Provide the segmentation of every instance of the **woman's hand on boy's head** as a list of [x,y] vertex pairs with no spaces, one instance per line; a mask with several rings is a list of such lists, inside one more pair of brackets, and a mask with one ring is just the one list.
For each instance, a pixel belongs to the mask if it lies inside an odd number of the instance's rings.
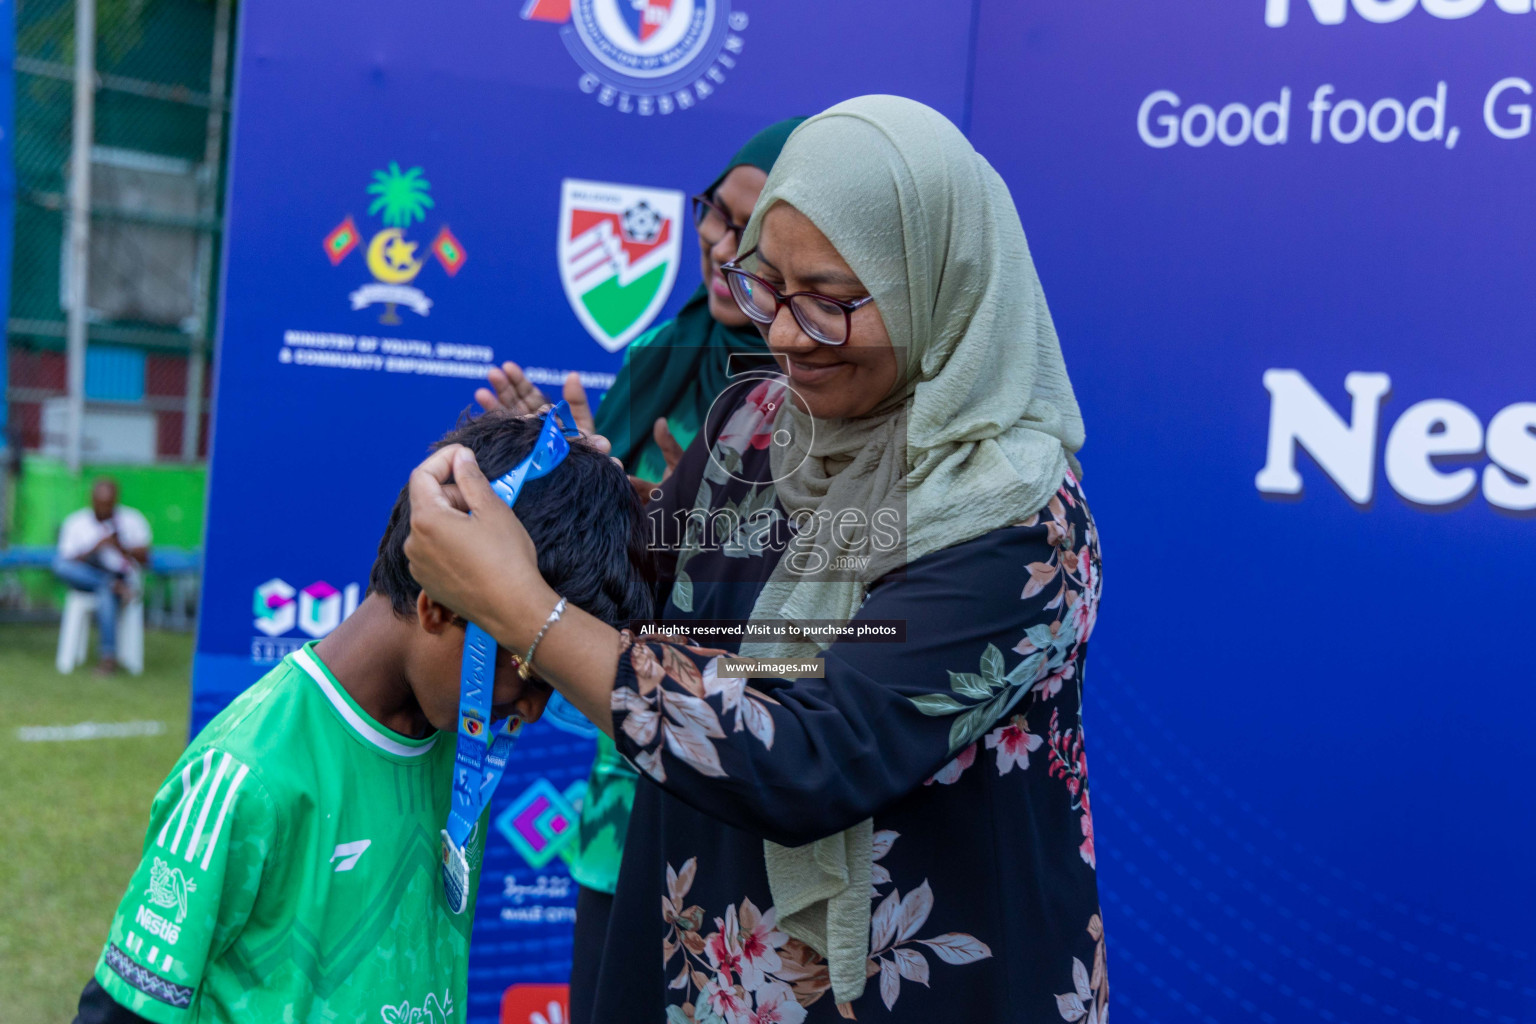
[[[501,642],[520,641],[528,618],[544,615],[544,596],[550,592],[539,573],[535,545],[513,512],[495,495],[468,447],[450,444],[434,452],[410,476],[411,529],[403,548],[412,574],[430,597],[485,628]],[[526,601],[536,606],[529,615],[519,605]]]

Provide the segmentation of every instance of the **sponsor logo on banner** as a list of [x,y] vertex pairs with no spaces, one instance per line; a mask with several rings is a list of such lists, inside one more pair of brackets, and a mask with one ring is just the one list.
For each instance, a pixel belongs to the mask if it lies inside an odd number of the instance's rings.
[[[1471,501],[1479,488],[1489,505],[1500,512],[1526,515],[1536,512],[1536,402],[1518,402],[1495,413],[1486,426],[1467,406],[1452,400],[1430,397],[1405,408],[1387,433],[1381,459],[1390,488],[1409,505],[1428,511],[1443,511]],[[1326,476],[1357,507],[1368,510],[1374,501],[1381,406],[1391,393],[1391,377],[1379,372],[1350,372],[1342,383],[1351,400],[1347,420],[1299,372],[1292,369],[1269,369],[1262,376],[1271,401],[1266,463],[1254,480],[1260,493],[1279,500],[1299,500],[1304,494],[1303,479],[1297,471],[1297,450],[1303,447]],[[1456,461],[1479,463],[1486,457],[1486,464],[1454,466]]]
[[[308,638],[324,637],[357,609],[361,592],[360,584],[350,583],[340,590],[321,579],[298,591],[281,578],[274,577],[254,588],[252,607],[254,628],[264,635],[252,639],[252,661],[261,664],[275,663],[304,644]],[[303,638],[288,638],[296,630]]]
[[[516,871],[503,875],[502,905],[498,915],[501,921],[513,924],[533,925],[544,924],[572,924],[575,919],[575,884],[569,875],[561,873],[539,874],[533,884],[520,882]],[[487,889],[482,887],[482,900],[486,900]],[[565,859],[571,859],[568,852]]]
[[1326,25],[1342,24],[1350,7],[1360,18],[1373,23],[1387,23],[1399,21],[1420,5],[1428,15],[1448,20],[1460,19],[1476,13],[1486,7],[1495,7],[1510,14],[1528,14],[1533,12],[1533,0],[1451,0],[1265,0],[1265,23],[1272,28],[1289,24],[1292,8],[1308,8],[1318,23]]
[[500,1024],[569,1024],[569,986],[564,984],[516,984],[509,987],[504,993],[501,1006]]
[[576,838],[580,804],[586,789],[585,779],[575,782],[563,792],[546,779],[541,778],[510,804],[495,820],[495,826],[524,860],[535,869],[542,868],[557,855],[569,859],[572,852],[571,845]]
[[403,307],[422,317],[429,315],[433,302],[415,283],[430,258],[435,261],[449,278],[455,276],[468,259],[462,244],[445,223],[441,225],[428,243],[409,237],[414,224],[426,221],[427,212],[435,207],[430,184],[420,166],[403,170],[392,160],[387,168],[375,171],[365,193],[371,197],[366,214],[378,217],[383,226],[364,244],[362,231],[349,213],[322,241],[323,250],[333,267],[342,265],[356,248],[364,250],[363,264],[373,279],[348,294],[354,311],[382,305],[379,322],[392,326],[402,322],[398,310]]
[[567,179],[562,184],[557,253],[562,285],[576,315],[591,336],[610,353],[620,350],[650,325],[670,294],[679,265],[683,194],[675,190]]
[[602,104],[624,113],[665,114],[688,109],[713,94],[736,64],[745,44],[742,35],[749,21],[745,12],[732,10],[729,0],[525,0],[521,12],[523,19],[562,25],[561,39],[582,71],[577,86]]

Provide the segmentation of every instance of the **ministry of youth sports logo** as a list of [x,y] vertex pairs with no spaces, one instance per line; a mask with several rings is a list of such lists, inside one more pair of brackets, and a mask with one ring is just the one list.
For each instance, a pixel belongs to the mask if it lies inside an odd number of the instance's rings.
[[[392,160],[386,169],[375,171],[365,193],[371,198],[366,213],[378,216],[384,226],[366,244],[364,264],[374,280],[355,289],[349,296],[353,311],[381,304],[380,322],[389,326],[401,323],[398,310],[401,306],[423,317],[429,314],[433,301],[414,283],[431,256],[449,278],[456,275],[467,259],[463,246],[444,223],[423,250],[423,242],[409,238],[413,223],[426,221],[427,212],[436,206],[421,166],[403,170]],[[340,266],[353,250],[363,246],[363,232],[349,213],[321,242],[331,266]]]
[[560,38],[583,72],[577,86],[603,104],[625,113],[666,114],[689,108],[710,96],[735,66],[745,43],[741,34],[749,24],[745,12],[731,10],[730,0],[525,0],[520,14],[524,19],[563,25]]
[[649,326],[670,295],[679,265],[683,195],[680,191],[567,179],[562,184],[558,253],[561,281],[574,312],[593,339],[612,353],[620,350]]

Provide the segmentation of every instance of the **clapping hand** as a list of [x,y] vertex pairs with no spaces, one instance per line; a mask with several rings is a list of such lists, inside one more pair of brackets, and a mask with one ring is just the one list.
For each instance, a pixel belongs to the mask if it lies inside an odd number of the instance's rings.
[[516,363],[507,360],[500,368],[492,367],[488,374],[489,388],[480,388],[475,393],[475,398],[486,412],[499,408],[516,415],[530,415],[540,412],[551,404],[539,388],[530,382]]
[[[476,400],[486,412],[500,408],[518,416],[540,414],[553,404],[538,387],[531,382],[516,363],[507,360],[500,368],[493,367],[488,374],[489,387],[480,388],[475,393]],[[577,426],[585,435],[594,436],[594,418],[578,373],[572,370],[565,379],[561,395],[569,405]]]
[[[507,360],[500,368],[493,367],[488,374],[488,387],[479,388],[474,395],[476,400],[486,412],[500,409],[519,416],[541,414],[552,404],[544,393],[528,379],[518,364]],[[665,418],[658,418],[653,425],[653,436],[662,453],[666,466],[661,481],[649,481],[631,475],[630,480],[642,504],[650,501],[657,490],[671,475],[682,456],[684,450],[672,434]],[[607,439],[595,433],[594,418],[578,373],[572,370],[565,379],[561,394],[569,406],[575,423],[591,444],[602,452],[611,451],[611,445]]]
[[[489,387],[478,388],[474,396],[484,411],[503,410],[517,416],[538,415],[549,409],[552,404],[540,389],[531,382],[516,363],[507,360],[500,368],[493,367],[488,374]],[[611,442],[595,432],[594,418],[578,373],[572,370],[565,379],[561,395],[571,410],[574,422],[591,446],[602,452],[611,451]]]

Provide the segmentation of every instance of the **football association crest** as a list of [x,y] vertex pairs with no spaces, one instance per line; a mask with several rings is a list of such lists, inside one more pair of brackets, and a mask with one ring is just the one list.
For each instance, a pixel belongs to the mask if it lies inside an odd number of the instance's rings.
[[[385,226],[374,234],[365,247],[365,264],[374,281],[358,288],[349,295],[353,311],[382,304],[381,324],[400,324],[397,308],[403,306],[421,316],[428,315],[433,301],[414,283],[427,262],[428,256],[434,257],[448,276],[454,277],[467,259],[461,244],[444,223],[423,253],[419,252],[422,244],[407,237],[413,223],[426,220],[426,213],[436,205],[421,166],[404,171],[392,160],[386,170],[375,171],[365,193],[373,197],[367,208],[368,215],[377,215]],[[333,266],[339,266],[355,248],[363,247],[362,233],[350,214],[323,239],[323,248]]]
[[731,0],[524,0],[520,15],[526,20],[562,24],[561,38],[573,59],[583,70],[577,86],[604,105],[623,112],[666,115],[708,98],[734,68],[744,46],[743,33],[749,21],[745,12],[731,10]]
[[671,293],[680,257],[681,220],[684,197],[680,191],[567,179],[562,184],[558,253],[561,281],[574,312],[589,334],[610,353],[620,350],[649,326]]

